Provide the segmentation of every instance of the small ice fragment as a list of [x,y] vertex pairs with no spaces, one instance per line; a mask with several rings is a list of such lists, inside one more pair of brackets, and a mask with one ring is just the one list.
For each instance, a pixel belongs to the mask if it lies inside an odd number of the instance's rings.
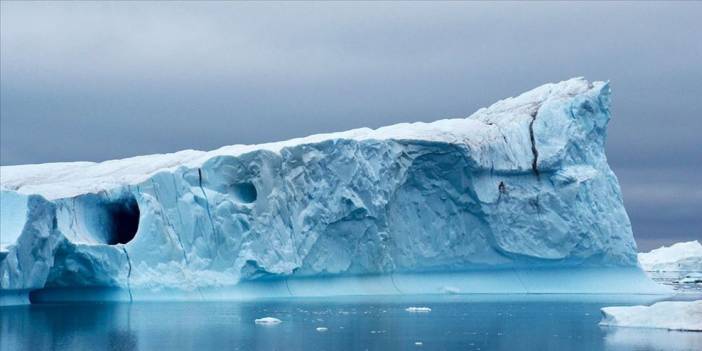
[[316,331],[321,332],[325,332],[329,329],[325,327],[318,327],[317,326]]
[[281,320],[273,317],[264,317],[259,319],[255,319],[255,324],[261,325],[265,325],[269,326],[276,325],[282,322]]
[[418,341],[414,343],[416,346],[422,346],[423,344],[423,342],[419,341]]
[[426,313],[431,312],[431,308],[427,307],[409,307],[405,309],[407,312],[414,313]]

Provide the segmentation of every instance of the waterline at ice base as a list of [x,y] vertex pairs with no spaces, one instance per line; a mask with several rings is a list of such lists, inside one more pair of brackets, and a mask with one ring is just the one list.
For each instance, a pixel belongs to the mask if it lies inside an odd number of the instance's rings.
[[92,300],[230,300],[270,297],[411,294],[460,294],[483,293],[528,294],[667,294],[670,290],[649,280],[638,266],[636,247],[617,179],[607,164],[605,153],[606,126],[610,118],[610,89],[608,84],[578,78],[542,86],[514,98],[505,99],[466,118],[440,120],[432,123],[405,123],[372,130],[366,128],[258,145],[234,145],[207,152],[188,150],[171,154],[142,156],[98,163],[76,162],[1,167],[0,293],[2,304]]

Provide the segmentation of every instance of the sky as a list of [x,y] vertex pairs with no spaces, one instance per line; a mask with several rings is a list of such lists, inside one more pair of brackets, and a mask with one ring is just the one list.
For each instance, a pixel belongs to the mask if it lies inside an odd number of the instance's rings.
[[28,3],[2,1],[0,8],[0,165],[69,161],[96,161],[189,149],[210,150],[221,146],[282,140],[316,133],[471,115],[476,109],[540,85],[579,76],[592,80],[610,80],[613,90],[613,118],[609,126],[607,148],[609,163],[619,178],[639,248],[645,250],[683,240],[702,239],[702,56],[702,2],[674,3],[266,3],[200,2]]

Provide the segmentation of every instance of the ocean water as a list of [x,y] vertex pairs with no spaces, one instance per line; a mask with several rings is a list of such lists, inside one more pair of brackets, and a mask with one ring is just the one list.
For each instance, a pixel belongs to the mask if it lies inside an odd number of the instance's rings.
[[[266,300],[238,302],[167,302],[43,304],[0,308],[0,350],[347,350],[626,350],[702,350],[702,333],[630,328],[610,328],[598,326],[601,306],[628,305],[654,302],[651,296],[522,295],[480,296],[437,296]],[[283,322],[273,326],[256,325],[253,320],[264,317],[279,318]],[[429,313],[409,313],[406,307],[430,307]]]

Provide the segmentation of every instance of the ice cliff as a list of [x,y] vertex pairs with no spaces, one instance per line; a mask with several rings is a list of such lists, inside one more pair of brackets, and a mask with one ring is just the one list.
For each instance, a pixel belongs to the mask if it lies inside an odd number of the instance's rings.
[[137,299],[160,298],[229,298],[239,296],[443,292],[636,292],[656,290],[638,270],[635,244],[616,177],[607,164],[604,149],[607,124],[610,118],[610,85],[578,78],[554,84],[547,84],[513,98],[505,99],[466,118],[441,120],[431,123],[404,123],[372,130],[365,128],[260,145],[235,145],[208,152],[188,150],[166,155],[150,155],[98,163],[80,162],[0,167],[1,206],[0,288],[7,301],[12,295],[21,300],[31,290],[38,300],[49,291],[111,291],[97,298]]

